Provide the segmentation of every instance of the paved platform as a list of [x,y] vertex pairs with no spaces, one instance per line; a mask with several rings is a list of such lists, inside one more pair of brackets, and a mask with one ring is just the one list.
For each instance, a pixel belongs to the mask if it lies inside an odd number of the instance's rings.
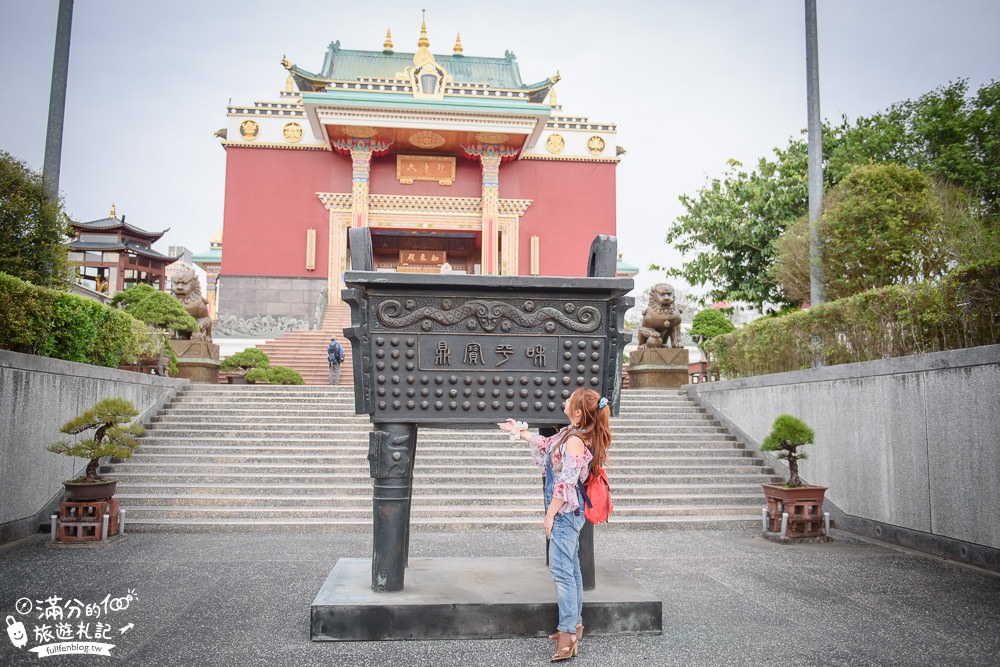
[[[319,642],[310,640],[310,605],[339,558],[370,558],[371,536],[367,531],[328,530],[314,533],[132,533],[119,543],[96,549],[46,549],[43,534],[0,547],[0,618],[24,619],[28,644],[18,649],[0,632],[0,666],[120,664],[132,667],[381,666],[547,665],[552,643],[540,638],[422,641]],[[997,665],[1000,654],[1000,575],[867,541],[836,529],[829,544],[786,545],[769,542],[755,532],[740,530],[633,530],[611,524],[595,532],[595,555],[599,562],[613,563],[662,601],[663,631],[661,635],[587,636],[572,664],[578,667],[816,665],[872,666],[907,665]],[[541,530],[414,531],[411,535],[410,559],[451,557],[536,558],[543,553],[544,539]],[[60,626],[76,635],[84,624],[92,642],[110,644],[111,659],[92,655],[37,656],[39,627],[54,635]],[[63,620],[44,617],[54,606],[63,608]],[[93,638],[99,628],[107,638]]]
[[[418,558],[408,561],[403,592],[377,593],[371,590],[372,559],[341,558],[331,571],[311,606],[311,639],[321,641],[444,639],[468,639],[544,637],[555,630],[558,613],[555,592],[543,555],[533,558]],[[588,635],[626,635],[662,632],[662,603],[614,563],[605,562],[596,564],[596,587],[585,595],[584,612]]]

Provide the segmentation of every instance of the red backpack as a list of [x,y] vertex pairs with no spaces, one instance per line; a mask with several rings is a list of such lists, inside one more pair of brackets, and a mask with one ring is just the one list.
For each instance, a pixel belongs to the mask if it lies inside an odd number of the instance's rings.
[[606,523],[614,509],[614,504],[612,500],[609,481],[604,467],[591,470],[586,482],[578,482],[584,502],[584,514],[587,521],[592,524]]

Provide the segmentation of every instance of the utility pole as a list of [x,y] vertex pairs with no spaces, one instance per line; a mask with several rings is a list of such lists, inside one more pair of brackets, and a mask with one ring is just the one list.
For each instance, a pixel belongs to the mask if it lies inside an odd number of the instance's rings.
[[59,195],[59,181],[67,83],[73,6],[73,0],[60,0],[53,63],[48,120],[43,168],[43,181],[46,192],[53,202],[57,202]]
[[[818,221],[822,214],[824,193],[823,174],[822,132],[820,108],[816,0],[805,0],[807,79],[808,137],[808,194],[810,289],[810,307],[818,306],[825,301],[825,281],[821,262],[822,246],[817,227]],[[813,353],[813,368],[823,366],[820,336],[814,334],[811,338]]]
[[805,0],[807,77],[808,135],[808,184],[810,283],[810,306],[821,305],[825,300],[825,282],[821,261],[822,244],[818,234],[817,223],[823,211],[824,186],[823,178],[822,129],[820,107],[818,52],[816,0]]

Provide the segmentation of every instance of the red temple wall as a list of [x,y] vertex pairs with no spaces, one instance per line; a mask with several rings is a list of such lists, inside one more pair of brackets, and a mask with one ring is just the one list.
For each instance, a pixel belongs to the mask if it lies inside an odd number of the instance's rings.
[[616,234],[616,200],[615,163],[523,160],[502,165],[500,172],[500,193],[502,198],[534,200],[520,220],[519,233],[519,272],[523,275],[530,274],[530,236],[539,235],[539,271],[541,275],[585,276],[591,243],[597,234]]
[[[350,159],[323,151],[268,149],[228,149],[223,239],[224,243],[222,274],[324,278],[327,274],[327,258],[329,214],[317,196],[317,192],[351,192],[352,167]],[[316,229],[316,267],[314,271],[305,270],[306,231],[309,227]]]
[[[327,276],[328,214],[315,192],[351,192],[352,164],[347,156],[325,152],[273,149],[230,149],[227,158],[223,275],[323,277]],[[596,234],[615,234],[615,164],[563,161],[525,160],[502,163],[500,170],[500,197],[533,200],[519,223],[519,272],[526,276],[530,270],[530,236],[539,235],[541,275],[585,275],[591,242]],[[481,194],[481,167],[475,161],[457,158],[455,183],[447,187],[431,181],[418,181],[406,186],[397,181],[393,155],[373,159],[369,192],[377,194],[479,198]],[[305,241],[307,228],[317,229],[316,271],[305,270]]]

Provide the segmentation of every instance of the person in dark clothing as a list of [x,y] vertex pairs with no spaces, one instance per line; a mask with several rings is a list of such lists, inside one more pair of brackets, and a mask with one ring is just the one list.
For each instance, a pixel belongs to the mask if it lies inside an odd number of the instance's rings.
[[344,350],[340,343],[332,336],[327,347],[327,353],[329,368],[329,385],[340,385],[341,366],[344,359]]

